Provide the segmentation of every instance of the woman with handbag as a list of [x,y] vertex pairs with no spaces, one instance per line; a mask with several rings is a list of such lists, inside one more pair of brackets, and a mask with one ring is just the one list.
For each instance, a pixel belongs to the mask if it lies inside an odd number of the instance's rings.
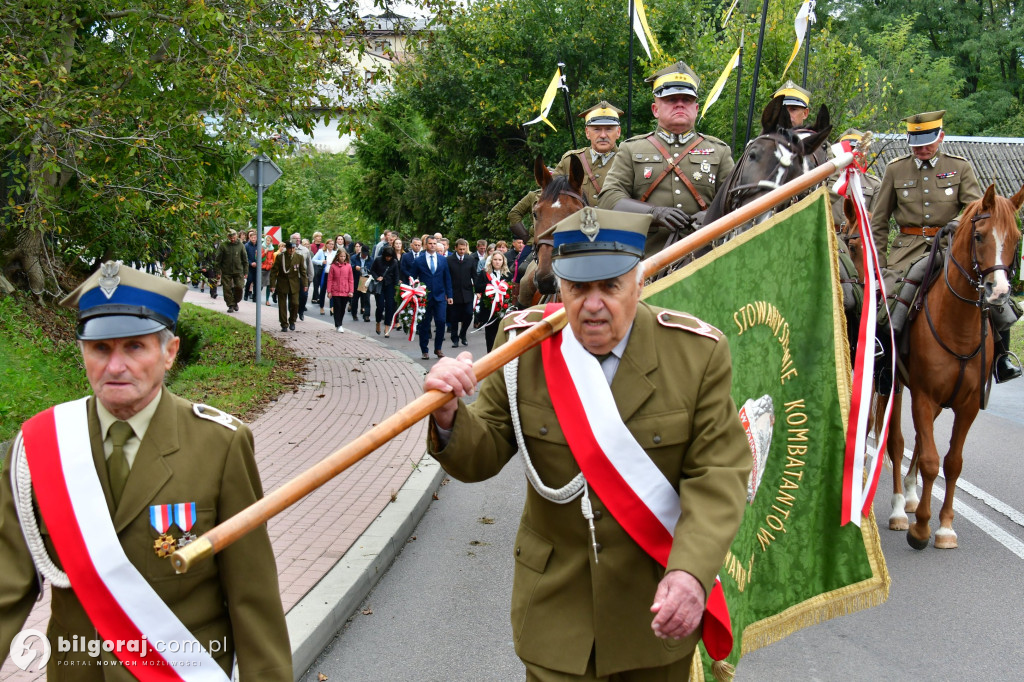
[[350,306],[350,310],[353,321],[357,318],[361,306],[363,322],[369,322],[370,310],[370,296],[367,290],[370,263],[365,256],[366,252],[361,242],[355,242],[350,260],[352,266],[355,290]]
[[395,294],[398,281],[398,262],[395,258],[395,252],[393,246],[387,245],[381,249],[381,253],[372,263],[370,268],[371,278],[369,291],[375,295],[376,301],[376,334],[381,334],[381,323],[389,324],[395,313],[396,307]]

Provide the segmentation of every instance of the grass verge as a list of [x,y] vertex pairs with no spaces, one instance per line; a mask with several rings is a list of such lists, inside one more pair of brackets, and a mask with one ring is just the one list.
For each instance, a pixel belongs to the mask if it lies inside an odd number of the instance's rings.
[[[165,380],[168,388],[177,395],[196,402],[204,402],[231,413],[248,422],[253,420],[267,403],[300,382],[306,361],[267,334],[263,336],[262,361],[255,364],[255,328],[227,316],[187,304],[180,314],[178,332],[182,339],[178,360]],[[12,439],[23,421],[54,404],[79,398],[91,392],[74,336],[75,319],[74,312],[50,306],[39,307],[25,295],[0,296],[0,443]]]

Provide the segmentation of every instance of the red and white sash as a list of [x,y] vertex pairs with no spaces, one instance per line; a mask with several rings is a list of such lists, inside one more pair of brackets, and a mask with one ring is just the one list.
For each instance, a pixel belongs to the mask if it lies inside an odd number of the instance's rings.
[[227,682],[228,677],[127,558],[115,531],[92,456],[86,402],[84,398],[56,406],[36,415],[22,426],[22,435],[36,500],[58,555],[77,597],[103,640],[115,643],[113,653],[138,680]]
[[[616,520],[641,548],[663,566],[667,566],[675,528],[681,512],[679,493],[647,454],[622,420],[607,380],[596,357],[584,349],[567,325],[563,330],[542,342],[542,358],[550,396],[559,422],[571,451],[586,479]],[[716,660],[723,660],[732,650],[733,640],[729,615],[720,582],[717,578],[706,606],[702,637],[710,655]],[[549,305],[545,311],[545,317],[555,310],[556,306]]]

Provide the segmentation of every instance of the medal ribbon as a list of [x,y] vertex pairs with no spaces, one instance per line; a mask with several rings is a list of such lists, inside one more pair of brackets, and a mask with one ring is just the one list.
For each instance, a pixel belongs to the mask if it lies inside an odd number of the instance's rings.
[[188,533],[195,523],[196,515],[195,501],[189,503],[179,503],[174,505],[174,515],[175,523],[181,531]]
[[410,324],[408,340],[412,342],[414,335],[414,331],[418,322],[420,307],[425,300],[427,290],[425,286],[417,279],[410,277],[409,284],[400,284],[401,304],[394,315],[387,333],[390,334],[394,327],[402,310],[411,302],[412,306],[412,323]]
[[[865,276],[863,299],[854,368],[851,408],[845,448],[840,526],[851,522],[860,527],[862,516],[869,513],[881,470],[882,453],[875,446],[871,459],[866,483],[863,483],[865,460],[868,453],[867,435],[874,374],[874,339],[876,327],[876,301],[886,301],[883,280],[862,189],[861,177],[865,168],[855,154],[855,162],[846,168],[833,188],[838,195],[852,199],[856,213],[862,241],[861,271]],[[893,390],[891,385],[880,432],[879,443],[885,443],[891,414]],[[832,146],[836,156],[853,150],[849,140]],[[895,351],[892,355],[892,376],[895,377]],[[895,348],[890,324],[890,348]]]
[[166,533],[170,526],[172,521],[172,505],[168,504],[164,505],[150,505],[150,518],[152,527],[157,530],[158,533],[162,534]]

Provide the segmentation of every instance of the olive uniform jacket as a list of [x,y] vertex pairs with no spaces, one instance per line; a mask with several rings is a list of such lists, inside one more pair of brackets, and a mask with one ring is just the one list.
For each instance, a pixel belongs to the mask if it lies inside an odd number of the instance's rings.
[[[625,198],[641,199],[670,163],[648,138],[656,136],[659,142],[671,155],[681,154],[693,141],[693,134],[674,135],[659,128],[656,132],[632,137],[620,146],[600,192],[598,208],[613,210],[618,201]],[[709,206],[735,164],[729,146],[717,138],[698,133],[703,139],[677,165],[706,204]],[[703,209],[675,172],[671,172],[661,180],[646,201],[654,206],[679,208],[691,216]],[[664,247],[670,233],[669,228],[652,226],[645,247],[645,255],[656,253]]]
[[[242,422],[232,420],[236,430],[194,414],[192,404],[163,389],[157,408],[139,448],[116,513],[112,499],[94,396],[88,403],[89,430],[93,456],[114,526],[128,559],[203,646],[216,640],[227,649],[210,653],[229,675],[233,658],[237,654],[241,681],[293,680],[289,640],[280,597],[276,565],[265,525],[250,533],[209,560],[178,576],[167,558],[157,557],[153,546],[159,534],[150,524],[150,505],[196,502],[196,520],[192,531],[197,537],[259,499],[264,494],[254,458],[252,433]],[[13,502],[9,471],[6,464],[0,478],[0,648],[5,655],[36,601],[39,590],[35,568],[24,539]],[[53,650],[47,671],[47,680],[102,681],[126,681],[136,679],[107,652],[99,660],[81,652],[59,652],[57,637],[97,639],[96,631],[72,589],[53,589],[48,635]],[[44,525],[39,524],[50,558],[61,565]],[[171,535],[181,537],[177,527],[172,525]]]
[[[681,511],[667,568],[687,571],[698,579],[708,595],[742,518],[751,463],[750,450],[730,394],[731,363],[727,340],[658,324],[659,309],[640,302],[628,342],[610,388],[625,425],[680,494]],[[545,500],[529,484],[513,555],[515,563],[511,616],[516,653],[525,661],[569,674],[583,674],[593,648],[599,678],[625,670],[667,665],[692,653],[701,629],[683,640],[663,640],[652,634],[650,606],[665,569],[641,549],[612,516],[592,488],[588,490],[595,514],[596,541],[602,546],[596,563],[587,525],[578,502],[561,505]],[[459,404],[448,444],[440,450],[433,427],[429,432],[428,448],[451,476],[471,483],[495,476],[517,451],[503,371],[485,378],[478,398],[472,405]],[[526,447],[543,483],[561,488],[580,472],[555,415],[545,380],[539,346],[520,356],[518,373],[519,407]],[[697,328],[694,320],[667,313],[672,323]],[[497,343],[504,342],[512,315],[505,318]],[[529,314],[539,321],[543,311],[535,307]]]
[[509,224],[514,225],[519,222],[523,222],[525,217],[532,214],[532,208],[537,202],[542,191],[538,188],[530,191],[519,200],[511,210],[508,215]]
[[277,294],[299,294],[308,283],[305,257],[301,254],[297,253],[297,249],[291,249],[278,256],[270,272],[270,287],[276,289]]
[[221,243],[215,257],[215,264],[221,275],[244,275],[248,273],[249,263],[244,244],[239,241],[233,243],[228,240]]
[[966,206],[982,197],[982,192],[971,164],[964,158],[939,151],[927,165],[919,168],[913,155],[904,156],[891,162],[887,167],[872,207],[872,232],[881,265],[901,275],[906,273],[912,263],[927,252],[931,245],[932,238],[918,235],[898,234],[886,259],[889,231],[889,218],[893,218],[901,230],[908,227],[941,227],[954,220]]
[[584,180],[581,188],[581,192],[591,206],[596,206],[600,190],[605,185],[605,180],[619,148],[615,145],[606,161],[602,161],[600,156],[594,161],[591,146],[585,148],[570,150],[564,154],[555,169],[553,175],[569,175],[572,156],[579,156],[584,169]]

